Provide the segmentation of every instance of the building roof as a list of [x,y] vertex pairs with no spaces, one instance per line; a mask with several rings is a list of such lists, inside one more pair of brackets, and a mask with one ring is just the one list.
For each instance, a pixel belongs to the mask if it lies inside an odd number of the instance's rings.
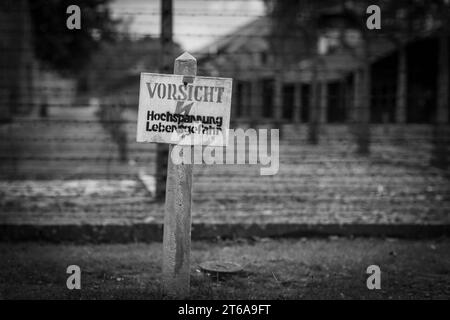
[[271,33],[271,25],[269,17],[263,16],[265,17],[260,17],[236,29],[232,32],[219,38],[196,52],[195,55],[198,59],[213,54],[219,54],[224,51],[229,52],[235,52],[248,43],[249,39],[256,38],[265,38]]

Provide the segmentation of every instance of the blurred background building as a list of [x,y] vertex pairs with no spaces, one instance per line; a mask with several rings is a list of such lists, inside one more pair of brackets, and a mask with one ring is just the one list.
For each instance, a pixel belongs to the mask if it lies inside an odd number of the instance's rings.
[[[447,26],[441,21],[430,21],[416,32],[409,30],[395,34],[390,33],[392,23],[402,23],[404,21],[390,22],[383,11],[382,30],[367,30],[365,24],[367,16],[364,3],[336,1],[341,3],[331,7],[327,5],[314,7],[313,13],[302,12],[302,22],[283,33],[276,32],[277,20],[285,18],[277,16],[278,12],[258,19],[200,50],[197,54],[201,70],[210,75],[230,76],[235,80],[233,105],[234,119],[281,120],[285,122],[309,122],[311,102],[315,103],[314,108],[320,109],[319,123],[343,123],[355,121],[361,79],[358,73],[362,67],[364,58],[368,60],[372,71],[370,77],[370,123],[434,123],[438,121],[448,123],[448,36],[443,35]],[[311,86],[315,80],[318,90],[317,101],[311,99]],[[363,56],[364,46],[368,46],[367,56]],[[279,53],[281,45],[287,50]]]

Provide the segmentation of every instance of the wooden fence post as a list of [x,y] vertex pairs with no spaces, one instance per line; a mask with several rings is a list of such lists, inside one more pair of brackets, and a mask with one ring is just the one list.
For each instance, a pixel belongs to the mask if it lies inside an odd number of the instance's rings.
[[[163,246],[163,293],[168,296],[178,298],[183,298],[189,296],[190,276],[190,256],[191,234],[191,215],[192,193],[193,164],[185,164],[175,165],[172,160],[170,155],[175,145],[170,144],[169,151],[167,173],[164,225]],[[174,74],[190,77],[196,76],[197,68],[197,63],[195,58],[187,52],[185,52],[175,60],[174,69]],[[193,146],[183,146],[183,153],[191,147],[191,156],[193,153]]]

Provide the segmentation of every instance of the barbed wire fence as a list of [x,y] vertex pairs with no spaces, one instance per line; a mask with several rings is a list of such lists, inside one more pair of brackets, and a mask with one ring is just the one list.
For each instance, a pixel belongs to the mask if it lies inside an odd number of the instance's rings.
[[[422,123],[396,123],[390,120],[381,120],[371,123],[371,154],[365,158],[355,154],[356,143],[350,128],[358,123],[350,120],[348,115],[338,121],[326,119],[320,126],[318,146],[308,144],[308,113],[294,121],[292,113],[275,119],[274,110],[269,117],[262,117],[263,101],[253,90],[244,91],[242,101],[233,90],[232,122],[234,127],[278,128],[282,131],[280,143],[280,171],[274,176],[259,176],[259,165],[200,165],[195,167],[194,218],[200,221],[287,222],[329,223],[364,222],[379,222],[383,223],[448,221],[450,209],[449,169],[432,165],[433,148],[438,144],[443,157],[448,159],[450,130],[447,122],[437,138],[433,133],[435,125],[430,116]],[[55,221],[145,221],[161,219],[163,210],[161,205],[154,202],[149,193],[154,192],[142,179],[142,171],[156,181],[160,173],[156,168],[156,146],[135,143],[138,82],[130,82],[136,84],[135,91],[124,85],[97,104],[81,100],[75,87],[63,89],[64,94],[72,96],[74,100],[52,102],[52,92],[46,102],[46,112],[38,113],[42,102],[34,100],[36,92],[52,91],[54,87],[42,85],[36,87],[32,96],[23,95],[20,109],[27,111],[13,115],[0,126],[0,201],[3,223],[32,222],[51,215]],[[201,49],[197,52],[199,60],[199,75],[212,75],[211,67],[222,76],[235,77],[235,84],[249,85],[253,80],[248,74],[259,72],[263,78],[286,70],[267,61],[263,64],[231,66],[219,60],[224,59],[252,61],[259,54],[267,54],[266,50],[250,50],[239,48],[232,52]],[[245,41],[278,39],[295,40],[300,36],[295,33],[281,35],[233,32],[228,35],[206,31],[202,32],[175,32],[174,37],[208,38],[226,41]],[[235,12],[175,11],[175,16],[229,18],[241,17],[259,19],[267,16]],[[388,101],[394,98],[393,88],[385,88],[372,95],[372,101]],[[125,34],[134,41],[160,37],[157,33],[135,33]],[[124,15],[159,16],[161,12],[142,9],[139,13],[119,10],[118,14]],[[289,88],[282,95],[282,107],[292,111],[293,98]],[[327,72],[336,74],[351,73],[345,65],[335,64],[327,67]],[[216,30],[227,27],[226,23],[210,22],[204,27]],[[130,68],[110,67],[108,71],[128,74]],[[286,51],[276,53],[287,59],[295,58],[296,53]],[[267,90],[274,94],[276,83],[268,82]],[[294,76],[285,86],[298,84]],[[5,50],[22,52],[24,48],[17,47]],[[419,95],[410,98],[425,99]],[[353,99],[347,96],[346,103]],[[153,72],[159,70],[139,70]]]

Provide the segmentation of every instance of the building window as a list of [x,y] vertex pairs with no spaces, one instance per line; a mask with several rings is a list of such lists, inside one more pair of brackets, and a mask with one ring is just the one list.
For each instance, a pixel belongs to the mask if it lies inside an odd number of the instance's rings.
[[396,54],[394,54],[377,61],[373,66],[371,76],[371,99],[370,106],[371,110],[370,117],[372,123],[391,123],[395,122],[395,112],[397,84],[396,84],[398,75],[397,72],[397,67],[398,63]]
[[274,84],[274,80],[272,79],[265,79],[263,80],[262,81],[262,95],[263,101],[262,106],[263,108],[262,113],[263,117],[267,118],[271,118],[273,114],[273,106]]
[[243,107],[244,103],[243,98],[244,98],[243,91],[243,84],[241,81],[237,81],[236,84],[236,95],[235,112],[235,116],[237,117],[241,117],[243,114]]
[[308,84],[303,84],[301,87],[301,93],[302,91],[301,100],[301,107],[302,105],[301,112],[301,116],[302,122],[308,122],[309,120],[310,97],[310,90],[311,86]]
[[408,53],[407,66],[408,81],[407,88],[408,95],[407,112],[407,122],[412,123],[432,123],[436,118],[437,92],[438,52],[438,44],[436,39],[425,39],[427,40],[418,41],[407,47],[407,55]]
[[339,31],[335,30],[331,31],[329,31],[319,36],[317,47],[319,55],[323,55],[330,54],[336,51],[340,46]]
[[251,116],[252,96],[252,89],[251,82],[249,81],[245,81],[243,87],[243,110],[242,112],[243,116],[247,117]]
[[265,65],[269,62],[268,61],[267,53],[263,51],[264,52],[260,52],[260,57],[261,65]]
[[286,119],[292,119],[293,117],[294,96],[295,89],[294,85],[290,84],[288,85],[284,85],[283,88],[282,94],[283,118]]
[[345,122],[347,117],[346,118],[345,95],[345,84],[341,82],[335,81],[337,82],[332,82],[328,84],[328,97],[327,95],[328,103],[328,111],[327,109],[328,121],[331,123],[338,123]]

